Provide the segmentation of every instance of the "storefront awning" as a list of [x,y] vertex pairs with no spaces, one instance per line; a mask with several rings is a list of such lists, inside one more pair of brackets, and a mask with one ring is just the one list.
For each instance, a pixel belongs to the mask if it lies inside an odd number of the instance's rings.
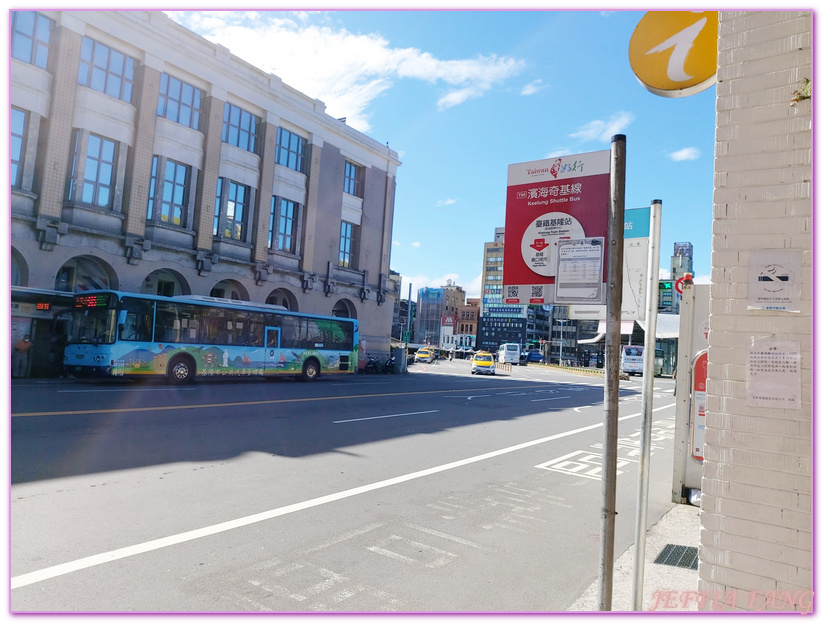
[[[621,335],[629,335],[633,333],[634,321],[631,320],[627,321],[621,321],[620,325],[620,331]],[[607,331],[607,320],[600,320],[599,323],[597,332],[605,334]]]

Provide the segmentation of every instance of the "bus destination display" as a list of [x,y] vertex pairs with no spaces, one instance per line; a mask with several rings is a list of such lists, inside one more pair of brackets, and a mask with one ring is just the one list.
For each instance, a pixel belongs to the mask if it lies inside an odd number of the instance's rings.
[[107,293],[99,294],[79,295],[75,296],[75,308],[84,309],[109,307],[111,300],[111,294]]

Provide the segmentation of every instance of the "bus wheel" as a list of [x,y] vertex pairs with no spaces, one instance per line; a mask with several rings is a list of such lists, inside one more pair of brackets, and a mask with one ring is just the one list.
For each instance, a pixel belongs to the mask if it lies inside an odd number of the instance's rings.
[[320,368],[319,364],[316,359],[311,358],[306,361],[303,366],[301,378],[305,381],[313,381],[317,379],[320,375]]
[[167,370],[167,376],[170,381],[179,384],[184,384],[192,382],[194,378],[196,369],[195,364],[192,358],[187,356],[179,356],[172,359]]

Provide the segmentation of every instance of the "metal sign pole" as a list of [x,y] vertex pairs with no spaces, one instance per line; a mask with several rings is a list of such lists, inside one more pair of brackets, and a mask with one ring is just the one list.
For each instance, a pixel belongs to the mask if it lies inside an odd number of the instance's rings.
[[626,135],[616,135],[612,137],[611,151],[609,216],[608,224],[607,309],[605,378],[604,397],[604,442],[600,544],[599,595],[599,610],[611,610],[614,566],[614,546],[616,503],[617,450],[619,392],[619,369],[621,313],[622,301],[625,200]]
[[637,505],[635,533],[633,603],[633,610],[642,610],[645,554],[649,480],[654,378],[654,369],[658,305],[660,238],[662,204],[660,200],[654,200],[651,205],[646,307],[646,327],[644,345],[642,398],[642,416],[638,478]]

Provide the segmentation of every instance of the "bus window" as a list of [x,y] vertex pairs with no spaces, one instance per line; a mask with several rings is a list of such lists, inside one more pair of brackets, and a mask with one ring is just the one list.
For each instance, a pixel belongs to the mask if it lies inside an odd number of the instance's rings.
[[171,343],[197,343],[201,341],[200,335],[202,322],[203,308],[198,306],[169,301],[158,301],[156,318],[155,341]]
[[151,341],[152,337],[151,332],[153,321],[153,301],[128,297],[122,297],[119,316],[122,321],[118,320],[119,326],[119,339],[127,341]]

